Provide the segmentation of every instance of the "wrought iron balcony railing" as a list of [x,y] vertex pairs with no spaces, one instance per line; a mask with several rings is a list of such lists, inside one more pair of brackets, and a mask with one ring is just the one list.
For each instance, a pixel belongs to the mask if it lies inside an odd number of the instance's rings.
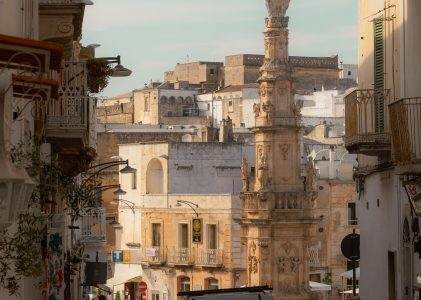
[[196,265],[200,266],[211,267],[221,267],[223,263],[223,251],[219,249],[198,249],[197,253],[196,264]]
[[153,246],[149,247],[142,248],[142,262],[145,263],[152,265],[161,265],[165,263],[166,261],[165,252],[164,254],[164,249],[160,247],[151,247]]
[[397,163],[406,163],[421,162],[421,97],[417,97],[415,98],[405,98],[393,103],[389,105],[392,137],[393,153],[394,161]]
[[308,248],[308,252],[309,262],[310,267],[317,267],[321,266],[321,260],[319,256],[320,250],[320,248],[316,246],[312,246]]
[[390,151],[390,144],[391,138],[390,133],[388,104],[390,103],[389,90],[360,89],[355,90],[345,97],[345,126],[346,130],[345,139],[345,146],[350,153],[372,155],[376,156],[385,151]]
[[92,139],[95,139],[95,129],[96,115],[94,101],[88,94],[87,83],[87,71],[85,62],[66,62],[62,64],[62,68],[57,78],[61,84],[59,90],[59,95],[58,100],[48,101],[46,109],[47,120],[46,125],[47,136],[54,136],[61,133],[65,133],[69,137],[75,135],[83,137],[87,146],[95,145]]
[[195,256],[193,250],[189,248],[171,248],[169,249],[168,250],[168,264],[177,265],[193,265],[195,262]]
[[106,228],[105,209],[102,207],[92,207],[90,208],[86,208],[82,210],[80,214],[81,216],[81,241],[87,243],[106,243]]

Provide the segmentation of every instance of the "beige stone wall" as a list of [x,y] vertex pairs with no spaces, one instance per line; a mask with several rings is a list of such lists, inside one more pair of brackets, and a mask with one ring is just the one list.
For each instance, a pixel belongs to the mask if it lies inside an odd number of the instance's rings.
[[148,89],[144,90],[136,90],[133,92],[134,104],[134,122],[137,123],[156,125],[159,124],[158,112],[159,112],[158,102],[159,96],[159,90],[155,89]]
[[191,84],[212,83],[218,83],[223,77],[223,70],[222,63],[214,62],[193,62],[191,63],[177,64],[174,71],[165,72],[164,77],[164,81],[168,81],[172,83],[179,81],[187,81]]

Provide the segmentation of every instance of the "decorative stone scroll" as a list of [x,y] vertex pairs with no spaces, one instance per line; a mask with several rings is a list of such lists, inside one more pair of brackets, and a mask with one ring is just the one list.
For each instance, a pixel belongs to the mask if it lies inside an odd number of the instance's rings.
[[251,240],[249,247],[249,252],[248,263],[249,273],[252,274],[256,274],[258,271],[258,266],[259,260],[257,256],[256,255],[256,249],[257,247],[253,240],[252,242]]

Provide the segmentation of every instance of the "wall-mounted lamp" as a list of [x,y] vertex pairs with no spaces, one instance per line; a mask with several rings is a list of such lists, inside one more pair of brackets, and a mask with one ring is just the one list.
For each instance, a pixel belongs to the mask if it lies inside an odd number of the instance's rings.
[[195,212],[197,218],[199,215],[196,209],[199,207],[198,204],[188,201],[182,200],[177,200],[177,203],[175,205],[176,207],[180,207],[182,203],[183,204],[184,204],[188,206]]
[[110,57],[96,58],[100,60],[104,60],[109,64],[117,63],[116,64],[112,70],[112,72],[111,76],[114,77],[123,77],[130,76],[132,72],[130,69],[128,69],[121,65],[121,58],[119,54],[118,56],[114,57]]

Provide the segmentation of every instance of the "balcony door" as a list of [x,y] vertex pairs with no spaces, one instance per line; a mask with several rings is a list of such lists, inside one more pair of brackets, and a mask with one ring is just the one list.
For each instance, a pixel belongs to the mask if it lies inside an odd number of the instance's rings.
[[181,262],[188,262],[189,242],[189,228],[188,224],[179,224],[178,233],[178,244],[179,250],[178,248],[179,260]]
[[206,228],[207,230],[206,229],[207,235],[206,233],[207,239],[207,249],[211,249],[213,250],[217,249],[217,228],[216,224],[208,224]]
[[217,262],[217,225],[215,224],[207,224],[206,229],[206,245],[207,243],[206,256],[207,264],[213,264]]

